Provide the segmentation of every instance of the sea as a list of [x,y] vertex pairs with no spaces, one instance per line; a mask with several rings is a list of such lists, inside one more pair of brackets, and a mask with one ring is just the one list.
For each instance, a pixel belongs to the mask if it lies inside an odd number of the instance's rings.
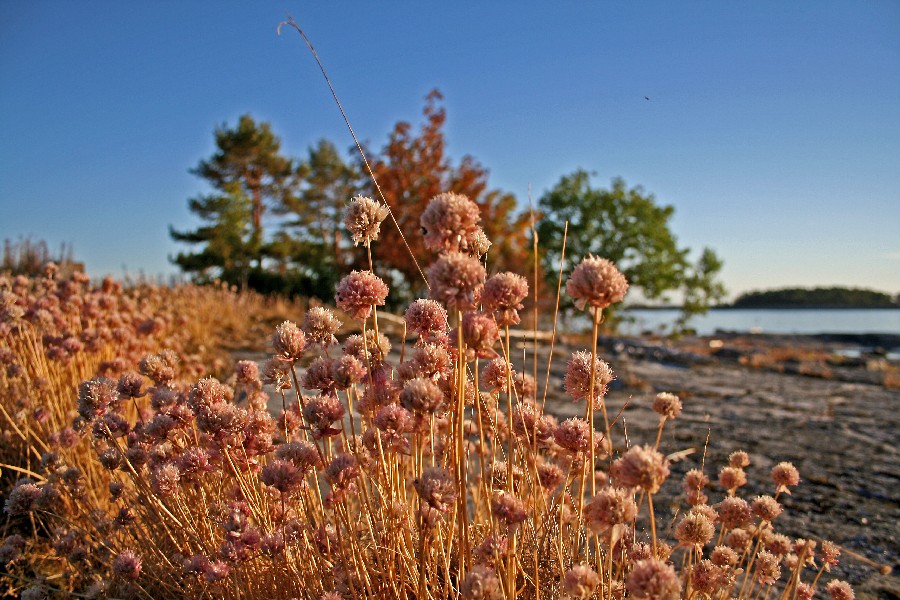
[[[782,334],[822,334],[827,333],[850,334],[900,334],[900,308],[877,309],[730,309],[712,309],[707,314],[693,318],[689,324],[700,335],[714,335],[717,331]],[[621,314],[627,319],[619,326],[622,333],[635,335],[647,332],[662,333],[669,332],[679,313],[678,309],[624,309]]]

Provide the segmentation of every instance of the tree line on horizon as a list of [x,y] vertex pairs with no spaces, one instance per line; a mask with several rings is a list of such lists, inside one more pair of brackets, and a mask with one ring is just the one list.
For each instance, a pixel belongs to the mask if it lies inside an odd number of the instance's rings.
[[382,225],[380,242],[372,245],[372,260],[379,273],[388,280],[392,294],[389,300],[395,307],[424,294],[426,284],[419,270],[430,262],[420,234],[419,217],[431,198],[446,191],[466,195],[480,207],[484,231],[492,243],[487,259],[489,271],[522,270],[535,262],[534,235],[538,238],[537,259],[543,299],[555,300],[565,224],[569,223],[563,270],[566,274],[580,258],[591,253],[614,261],[647,300],[664,300],[673,292],[683,298],[683,320],[705,311],[725,296],[725,290],[718,278],[723,263],[713,250],[704,247],[696,261],[690,258],[690,248],[680,246],[669,225],[675,207],[658,203],[653,195],[616,177],[609,189],[593,187],[590,173],[582,168],[564,176],[540,197],[535,211],[521,207],[513,194],[488,186],[488,169],[469,154],[454,162],[447,154],[443,127],[447,118],[440,93],[435,89],[426,96],[421,125],[416,130],[410,122],[398,121],[380,152],[366,151],[380,195],[358,154],[344,159],[334,143],[324,139],[311,146],[303,159],[285,156],[270,125],[243,114],[234,128],[224,125],[215,130],[216,152],[190,171],[210,184],[211,192],[189,200],[189,209],[202,223],[194,230],[169,229],[171,237],[192,247],[169,259],[199,283],[216,279],[263,292],[330,298],[339,279],[352,268],[368,268],[365,253],[355,252],[342,224],[343,209],[355,194],[385,200],[393,215]]
[[833,287],[799,288],[786,288],[746,292],[737,297],[729,307],[738,308],[883,308],[900,308],[900,294],[892,297],[890,294],[869,289],[833,286]]

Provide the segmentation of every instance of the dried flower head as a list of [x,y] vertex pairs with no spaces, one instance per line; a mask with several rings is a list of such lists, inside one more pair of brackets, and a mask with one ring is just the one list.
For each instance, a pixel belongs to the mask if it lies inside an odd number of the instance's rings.
[[728,528],[740,527],[748,523],[752,520],[752,514],[750,506],[744,499],[736,497],[727,497],[715,507],[719,515],[719,520]]
[[491,276],[485,283],[481,298],[482,303],[485,311],[494,313],[498,324],[502,326],[519,324],[520,320],[518,313],[523,307],[521,302],[528,296],[528,286],[527,281],[524,277],[511,272],[503,272]]
[[564,383],[565,390],[574,400],[587,399],[591,394],[591,379],[592,367],[594,371],[593,396],[596,405],[598,399],[605,395],[608,385],[615,379],[609,364],[597,358],[593,358],[593,368],[591,352],[580,351],[573,353],[568,363]]
[[701,547],[707,544],[712,538],[715,532],[714,525],[705,514],[698,512],[694,512],[686,514],[677,525],[675,531],[675,536],[681,545],[688,546],[696,546]]
[[710,560],[716,565],[722,567],[733,567],[737,565],[739,557],[735,550],[727,546],[716,546],[710,554]]
[[355,479],[360,475],[360,471],[358,462],[352,454],[346,453],[339,453],[327,466],[324,473],[326,480],[336,489],[342,490],[349,489]]
[[389,289],[382,279],[370,271],[353,271],[340,281],[336,289],[335,301],[338,307],[346,312],[353,318],[359,320],[366,320],[371,312],[372,306],[380,306],[384,305]]
[[680,414],[682,410],[682,403],[678,396],[674,394],[666,392],[661,392],[655,396],[653,404],[653,410],[663,418],[671,420],[677,418]]
[[757,554],[756,561],[756,578],[759,583],[763,585],[772,585],[781,577],[781,570],[779,558],[766,550],[762,550]]
[[782,462],[773,467],[771,473],[771,477],[776,484],[778,493],[791,493],[788,488],[798,485],[800,480],[799,472],[793,464],[789,462]]
[[142,562],[141,556],[130,550],[124,550],[117,555],[113,563],[112,568],[113,573],[119,577],[135,580],[139,578],[141,572]]
[[120,400],[116,382],[102,377],[96,377],[84,382],[79,386],[78,399],[78,412],[84,419],[91,421],[105,412],[108,408]]
[[599,491],[584,509],[584,517],[587,527],[594,533],[599,535],[605,532],[615,525],[632,522],[637,517],[637,507],[632,493],[622,488],[614,487],[606,487]]
[[275,459],[265,466],[262,470],[260,478],[263,483],[276,489],[282,494],[286,495],[290,494],[303,484],[304,480],[304,475],[293,463],[282,459]]
[[[590,451],[590,426],[585,420],[578,418],[570,418],[559,425],[554,433],[554,438],[557,444],[566,450],[574,454],[578,454],[585,453]],[[595,434],[595,446],[598,442],[601,436]]]
[[285,321],[277,326],[275,332],[272,337],[272,342],[276,355],[283,360],[287,362],[293,362],[301,358],[306,346],[306,336],[294,322],[289,321]]
[[626,278],[616,267],[614,263],[602,258],[587,256],[573,271],[567,283],[566,291],[575,301],[576,306],[581,310],[586,306],[602,309],[623,300],[628,288],[628,284]]
[[411,303],[405,312],[404,317],[408,330],[415,333],[423,338],[428,338],[436,334],[445,334],[449,330],[447,310],[437,302],[429,299],[418,299]]
[[452,193],[443,193],[433,198],[423,212],[420,218],[420,223],[424,231],[424,243],[429,249],[448,252],[459,252],[467,250],[468,240],[479,230],[480,214],[478,206],[464,195]]
[[771,496],[759,496],[751,503],[751,509],[754,515],[764,521],[772,521],[781,514],[783,509],[780,503]]
[[428,269],[427,276],[432,299],[456,310],[470,310],[474,308],[480,296],[486,276],[485,269],[478,259],[459,252],[452,252],[438,258]]
[[500,521],[509,525],[515,525],[526,520],[527,516],[527,512],[526,507],[523,501],[511,494],[504,491],[495,491],[492,497],[492,507],[494,516]]
[[562,587],[565,593],[574,598],[581,600],[586,600],[591,597],[600,584],[600,577],[592,568],[584,564],[580,564],[575,566],[566,572],[563,578]]
[[744,451],[734,451],[729,456],[729,466],[736,468],[744,468],[750,465],[750,459],[748,453]]
[[668,477],[670,471],[668,462],[663,455],[650,446],[633,446],[610,466],[610,474],[617,484],[624,487],[639,487],[651,493],[656,493],[664,480]]
[[854,600],[855,595],[851,586],[846,581],[838,580],[832,580],[825,586],[832,600]]
[[741,468],[726,466],[721,469],[719,475],[719,484],[731,493],[739,487],[741,487],[747,484],[747,477],[745,472]]
[[501,583],[499,578],[491,568],[481,565],[474,565],[467,573],[460,585],[460,596],[465,600],[502,600],[504,596],[501,589]]
[[334,315],[330,309],[323,307],[313,307],[308,310],[305,315],[302,330],[305,334],[308,341],[325,347],[329,347],[337,342],[335,335],[342,324]]
[[[463,339],[465,346],[466,360],[471,361],[477,358],[493,358],[497,355],[493,348],[499,338],[499,332],[497,324],[491,316],[482,312],[468,312],[463,315],[462,328]],[[450,341],[455,349],[457,343],[458,330],[453,330]]]
[[444,402],[444,395],[440,388],[432,380],[419,377],[410,380],[406,382],[400,395],[400,401],[405,408],[418,414],[429,415],[437,411]]
[[680,597],[681,583],[673,567],[660,560],[654,559],[645,559],[636,562],[626,581],[626,588],[631,597],[643,600],[674,600]]
[[422,476],[413,482],[416,491],[424,503],[432,508],[442,512],[448,511],[458,497],[455,479],[447,470],[439,467],[427,467],[422,471]]
[[376,201],[371,198],[362,196],[356,196],[350,202],[344,214],[344,224],[350,233],[355,245],[362,244],[369,245],[371,241],[378,240],[381,222],[388,216],[389,210],[387,206]]

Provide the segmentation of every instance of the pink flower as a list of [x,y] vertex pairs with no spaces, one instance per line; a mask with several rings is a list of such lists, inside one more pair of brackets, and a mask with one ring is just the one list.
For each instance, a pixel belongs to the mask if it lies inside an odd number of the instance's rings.
[[459,495],[455,480],[447,470],[439,467],[426,467],[423,471],[421,477],[415,480],[413,484],[422,501],[432,508],[442,512],[448,511]]
[[641,600],[674,600],[680,597],[681,583],[672,566],[655,559],[638,560],[626,580],[626,587],[631,597]]
[[130,550],[123,550],[116,558],[112,566],[112,570],[114,574],[120,577],[127,578],[135,580],[139,578],[142,565],[142,561],[140,556]]
[[[463,315],[462,332],[465,345],[465,360],[471,361],[477,358],[494,358],[497,354],[492,348],[499,339],[499,331],[496,323],[492,317],[482,312],[468,312]],[[451,336],[451,343],[454,349],[457,343],[458,330],[454,330]]]
[[337,306],[346,312],[354,319],[365,320],[370,315],[372,306],[383,306],[389,290],[383,280],[370,271],[352,271],[349,275],[345,276],[337,286],[335,299]]
[[404,317],[408,329],[423,338],[427,338],[435,334],[445,334],[448,330],[448,318],[446,309],[437,302],[429,299],[416,299],[406,310]]
[[486,276],[485,269],[478,259],[458,252],[452,252],[442,256],[429,267],[427,274],[431,298],[451,308],[461,310],[470,310],[474,308],[480,296]]
[[594,592],[600,584],[600,577],[593,569],[586,565],[581,564],[575,566],[565,573],[562,584],[563,590],[570,596],[575,599],[586,600],[592,597]]
[[485,311],[496,313],[497,324],[502,326],[519,324],[520,320],[518,313],[523,307],[521,302],[528,296],[528,287],[527,280],[522,276],[509,272],[503,272],[490,277],[485,283],[481,298]]
[[[564,383],[565,390],[574,400],[587,399],[590,395],[591,387],[591,353],[580,351],[573,353],[568,363]],[[594,396],[595,404],[606,393],[608,384],[615,378],[608,363],[594,357]]]
[[306,346],[306,336],[295,323],[289,321],[285,321],[277,326],[274,334],[272,338],[272,343],[276,354],[280,358],[287,362],[292,362],[301,358]]
[[381,223],[389,214],[388,207],[370,198],[362,196],[356,196],[350,202],[344,214],[344,224],[350,233],[355,245],[362,243],[368,246],[370,242],[378,239]]
[[405,408],[416,413],[423,414],[432,414],[438,410],[444,401],[444,395],[440,388],[430,379],[422,378],[415,378],[406,382],[400,395],[400,401]]
[[788,487],[792,487],[798,485],[800,480],[799,472],[793,464],[789,462],[782,462],[773,467],[771,474],[773,480],[777,485],[777,491],[790,494]]
[[666,392],[661,392],[654,397],[653,410],[664,418],[671,420],[679,416],[682,410],[682,405],[681,401],[677,395]]
[[465,600],[501,600],[505,597],[502,592],[500,580],[496,574],[491,568],[480,565],[474,565],[467,573],[460,585],[460,596]]
[[663,455],[650,446],[633,446],[622,456],[614,461],[610,469],[610,474],[617,484],[626,487],[639,487],[651,493],[656,493],[670,472],[668,462]]
[[467,250],[467,242],[479,229],[480,215],[478,206],[464,195],[452,193],[442,193],[431,200],[420,218],[420,224],[424,230],[424,240],[426,247],[437,251],[458,252]]
[[302,329],[310,343],[318,344],[324,347],[328,347],[337,342],[335,334],[342,324],[334,315],[330,309],[322,307],[312,307],[305,314]]
[[567,283],[566,291],[575,301],[576,306],[581,310],[586,306],[602,309],[623,300],[628,288],[628,284],[626,278],[616,267],[614,263],[602,258],[587,256],[574,270]]
[[599,535],[610,529],[613,525],[631,523],[637,517],[637,507],[632,493],[622,488],[607,487],[599,491],[595,497],[585,506],[584,513],[585,523],[592,532]]
[[279,459],[275,459],[264,467],[260,477],[262,482],[266,485],[273,487],[283,494],[287,495],[294,491],[303,483],[304,479],[303,473],[290,461]]

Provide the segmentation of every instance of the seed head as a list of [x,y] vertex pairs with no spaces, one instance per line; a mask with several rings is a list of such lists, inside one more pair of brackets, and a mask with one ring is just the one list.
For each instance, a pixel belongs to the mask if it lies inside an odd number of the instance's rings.
[[383,280],[370,271],[353,271],[340,281],[336,289],[335,301],[338,307],[346,312],[353,318],[359,320],[366,320],[371,313],[372,306],[383,306],[389,291],[388,287]]
[[302,329],[310,343],[315,343],[327,348],[337,342],[335,335],[342,324],[334,315],[330,309],[323,307],[312,307],[305,314]]
[[293,362],[301,358],[306,346],[306,336],[294,322],[289,321],[285,321],[277,326],[272,338],[272,342],[276,355],[285,362]]
[[682,403],[677,395],[665,392],[663,392],[656,395],[653,404],[653,410],[664,418],[671,420],[679,416],[682,410]]
[[400,401],[405,408],[418,414],[429,415],[437,411],[444,402],[444,395],[440,388],[430,379],[418,377],[410,380],[406,382],[400,395]]
[[[554,434],[554,438],[557,444],[566,450],[574,454],[578,454],[585,453],[590,451],[590,427],[585,420],[578,418],[570,418],[558,426]],[[599,439],[599,436],[595,435],[595,445]]]
[[362,196],[356,196],[350,202],[344,214],[344,224],[350,233],[355,245],[362,243],[367,246],[373,241],[378,239],[381,223],[389,214],[388,207],[370,198]]
[[[477,358],[493,358],[497,355],[493,348],[499,338],[499,332],[497,324],[491,316],[482,312],[468,312],[463,315],[462,327],[463,339],[465,344],[466,360],[471,361]],[[458,330],[454,330],[451,336],[451,343],[456,347]]]
[[282,494],[287,495],[291,494],[296,489],[303,484],[304,478],[303,473],[291,462],[281,459],[275,459],[263,468],[260,477],[263,483],[276,489]]
[[515,525],[526,520],[527,516],[527,512],[526,507],[523,501],[511,494],[504,491],[495,491],[492,498],[493,515],[499,520],[509,525]]
[[744,468],[750,465],[750,461],[749,456],[747,452],[743,451],[735,451],[729,455],[729,466],[735,468]]
[[732,494],[738,487],[741,487],[747,484],[747,478],[745,473],[742,468],[728,466],[722,468],[719,474],[719,483]]
[[713,524],[704,514],[697,512],[689,513],[683,517],[676,527],[675,536],[681,545],[702,547],[706,545],[712,538],[715,532]]
[[565,573],[562,584],[563,590],[571,597],[582,600],[586,600],[592,596],[594,592],[600,584],[600,577],[593,569],[586,565],[581,564],[575,566]]
[[773,467],[771,473],[771,477],[778,487],[776,491],[791,494],[788,488],[798,485],[800,480],[799,472],[793,464],[789,462],[782,462]]
[[426,339],[436,334],[446,334],[448,327],[448,318],[446,309],[437,302],[429,299],[416,299],[406,310],[404,317],[408,330]]
[[626,278],[616,267],[614,263],[602,258],[587,256],[574,270],[567,283],[566,291],[575,301],[577,307],[582,310],[586,306],[603,309],[614,303],[623,301],[628,285]]
[[467,573],[460,585],[460,595],[465,600],[501,600],[505,597],[502,593],[500,579],[491,568],[481,565],[474,565]]
[[[591,384],[592,357],[590,352],[579,351],[572,354],[568,363],[564,383],[566,393],[576,400],[585,399],[590,396]],[[608,363],[594,357],[593,366],[595,372],[594,377],[593,397],[596,405],[601,397],[605,395],[608,386],[615,377]]]
[[605,532],[615,525],[632,522],[637,517],[637,507],[632,493],[622,488],[614,487],[606,487],[599,491],[585,508],[584,513],[585,523],[592,532],[599,535]]
[[674,600],[680,597],[681,585],[673,567],[660,560],[654,559],[644,559],[636,562],[626,581],[626,587],[631,597],[641,600]]
[[610,474],[617,484],[624,487],[639,487],[650,493],[656,493],[664,480],[668,477],[670,471],[668,462],[663,455],[650,446],[633,446],[622,456],[611,464]]
[[459,252],[452,252],[442,256],[429,267],[427,274],[432,299],[456,310],[470,310],[474,308],[480,296],[486,276],[485,269],[479,260]]
[[759,496],[752,502],[751,509],[754,515],[764,521],[772,521],[782,513],[782,506],[772,496]]
[[427,248],[437,251],[452,252],[468,251],[468,240],[479,231],[480,213],[478,206],[464,195],[452,193],[443,193],[433,198],[423,212],[420,218],[420,224],[424,230],[424,242]]
[[752,520],[752,514],[751,509],[747,502],[741,498],[737,497],[727,497],[715,507],[719,515],[719,520],[728,528],[740,527],[748,523]]
[[756,578],[759,583],[763,585],[772,585],[780,578],[781,572],[780,561],[775,555],[765,550],[761,550],[757,555],[756,568]]
[[115,575],[119,577],[135,580],[139,578],[142,565],[141,556],[130,550],[124,550],[118,555],[113,563],[112,570]]
[[846,581],[838,580],[832,580],[826,585],[826,589],[830,595],[831,600],[854,600],[855,595],[851,586]]
[[422,501],[432,508],[442,512],[449,510],[458,496],[455,479],[447,470],[439,467],[427,467],[422,471],[422,476],[413,482],[415,488]]
[[485,311],[495,313],[497,322],[499,326],[519,324],[520,320],[518,313],[523,307],[521,302],[528,296],[528,286],[527,281],[524,277],[511,272],[503,272],[491,276],[485,283],[481,299]]

